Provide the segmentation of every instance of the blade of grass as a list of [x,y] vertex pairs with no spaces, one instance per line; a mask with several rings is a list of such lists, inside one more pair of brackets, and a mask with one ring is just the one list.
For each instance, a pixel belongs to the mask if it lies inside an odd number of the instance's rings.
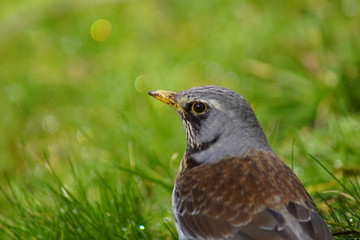
[[154,183],[158,184],[166,189],[166,190],[171,191],[172,191],[173,186],[165,182],[160,179],[150,176],[146,174],[145,173],[138,170],[133,169],[120,166],[117,166],[118,169],[125,172],[138,176],[142,178],[150,181]]

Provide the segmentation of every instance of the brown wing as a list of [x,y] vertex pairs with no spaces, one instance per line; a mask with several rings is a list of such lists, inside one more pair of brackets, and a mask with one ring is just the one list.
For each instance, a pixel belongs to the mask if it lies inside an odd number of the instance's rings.
[[203,165],[184,171],[178,175],[173,196],[174,200],[174,211],[180,236],[185,239],[226,239],[231,240],[288,239],[316,240],[323,239],[333,239],[325,223],[318,213],[311,199],[296,176],[292,172],[281,160],[271,153],[259,153],[251,152],[238,158],[229,158],[212,165]]

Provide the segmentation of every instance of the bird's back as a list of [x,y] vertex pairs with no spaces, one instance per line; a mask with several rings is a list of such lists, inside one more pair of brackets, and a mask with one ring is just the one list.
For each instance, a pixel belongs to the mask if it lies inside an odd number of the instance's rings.
[[200,165],[192,168],[185,165],[178,174],[173,194],[173,208],[180,237],[184,239],[220,239],[237,240],[264,239],[268,240],[275,239],[298,239],[304,240],[333,239],[325,223],[320,216],[313,202],[298,179],[293,173],[277,156],[270,152],[252,151],[241,156],[224,159],[217,163]]

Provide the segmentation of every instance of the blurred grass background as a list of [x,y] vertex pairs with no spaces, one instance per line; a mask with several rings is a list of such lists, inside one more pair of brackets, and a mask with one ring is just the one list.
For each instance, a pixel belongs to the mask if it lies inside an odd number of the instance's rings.
[[[325,218],[330,221],[335,231],[359,228],[360,122],[360,4],[358,0],[314,1],[255,1],[216,0],[200,1],[132,0],[53,1],[38,0],[34,1],[1,1],[0,6],[0,173],[0,239],[176,239],[171,212],[171,188],[178,164],[185,148],[185,137],[179,117],[168,107],[147,96],[147,90],[160,89],[176,91],[199,85],[220,85],[233,89],[242,95],[252,104],[273,148],[295,171],[316,201]],[[309,154],[319,160],[331,174],[327,173]],[[347,186],[341,186],[334,177]]]

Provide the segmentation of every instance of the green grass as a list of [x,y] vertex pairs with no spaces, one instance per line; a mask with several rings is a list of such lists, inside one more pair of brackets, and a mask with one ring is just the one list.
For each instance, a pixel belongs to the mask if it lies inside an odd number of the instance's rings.
[[[120,1],[37,1],[4,1],[0,3],[0,198],[0,239],[176,239],[171,212],[171,189],[178,165],[185,147],[185,137],[179,117],[168,107],[147,96],[147,90],[162,89],[175,91],[206,84],[221,85],[237,91],[252,104],[274,150],[297,174],[314,199],[323,215],[335,232],[360,229],[359,179],[360,173],[360,56],[360,4],[357,0],[321,1],[255,1],[215,0],[201,1],[178,0]],[[113,27],[109,38],[101,42],[94,41],[90,35],[91,26],[97,19],[107,19]],[[336,239],[359,239],[360,237],[347,235]]]

